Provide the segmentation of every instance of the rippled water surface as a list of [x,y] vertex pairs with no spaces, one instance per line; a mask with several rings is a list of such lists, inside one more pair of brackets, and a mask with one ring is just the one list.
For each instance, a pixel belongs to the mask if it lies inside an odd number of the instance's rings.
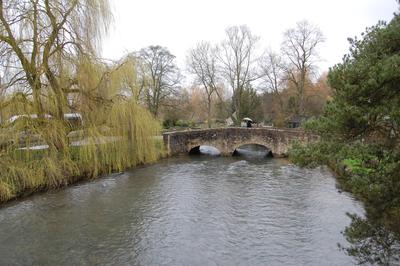
[[290,165],[284,160],[273,159],[265,160],[245,160],[238,158],[205,157],[201,156],[166,159],[156,164],[138,168],[123,174],[114,175],[92,182],[81,184],[61,191],[42,194],[7,205],[0,210],[0,265],[22,264],[27,265],[90,265],[94,264],[131,265],[353,265],[353,260],[337,248],[337,243],[346,244],[341,232],[350,221],[344,213],[351,212],[362,213],[362,207],[346,193],[339,193],[335,187],[335,180],[327,169],[306,170]]

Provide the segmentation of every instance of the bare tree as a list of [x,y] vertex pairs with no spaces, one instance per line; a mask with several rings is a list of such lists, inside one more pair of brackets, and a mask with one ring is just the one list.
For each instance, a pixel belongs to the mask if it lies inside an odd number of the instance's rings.
[[144,99],[150,111],[154,116],[158,117],[160,107],[164,104],[166,99],[175,93],[182,79],[180,72],[174,61],[176,57],[170,53],[168,49],[160,46],[150,46],[140,50],[138,57],[139,57],[141,67],[139,75],[140,83],[140,90],[144,95]]
[[221,64],[221,72],[226,81],[232,89],[232,94],[233,110],[236,114],[235,118],[232,114],[232,119],[237,123],[242,119],[242,112],[241,107],[243,94],[246,88],[251,87],[251,83],[258,78],[258,76],[255,70],[255,66],[257,58],[255,54],[256,44],[259,39],[258,37],[253,35],[248,27],[244,25],[240,26],[235,26],[227,28],[226,31],[227,39],[223,41],[219,49],[218,57]]
[[268,92],[272,93],[276,96],[279,101],[280,108],[283,110],[283,103],[280,92],[282,91],[285,80],[285,68],[283,60],[281,56],[275,52],[271,50],[267,50],[262,57],[260,61],[259,67],[261,72],[260,75],[262,78],[262,85]]
[[63,108],[66,103],[66,95],[75,82],[72,76],[73,61],[83,55],[94,55],[96,46],[102,33],[107,29],[111,16],[107,0],[73,0],[69,1],[61,0],[9,0],[5,1],[0,0],[0,29],[1,57],[0,73],[6,74],[3,79],[5,86],[12,89],[23,88],[27,96],[32,97],[35,112],[43,118],[45,110],[41,98],[48,97],[51,92],[55,99],[55,115],[60,118],[63,116]]
[[315,63],[318,58],[317,46],[324,41],[324,37],[320,29],[306,21],[299,21],[295,28],[288,29],[284,34],[284,39],[282,45],[282,52],[288,62],[287,63],[286,70],[289,81],[293,83],[296,89],[298,100],[296,113],[300,115],[304,115],[304,95],[307,78],[312,72]]
[[218,94],[217,85],[217,59],[215,54],[215,50],[210,43],[206,42],[201,42],[194,49],[190,50],[187,60],[188,69],[190,73],[194,74],[196,77],[196,82],[201,84],[206,93],[208,126],[210,129],[211,125],[211,111],[213,95],[214,93]]

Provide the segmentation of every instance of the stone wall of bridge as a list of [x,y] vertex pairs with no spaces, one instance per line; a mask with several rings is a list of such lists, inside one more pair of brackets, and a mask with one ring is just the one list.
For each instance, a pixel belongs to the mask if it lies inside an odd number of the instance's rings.
[[218,149],[223,156],[230,156],[239,147],[246,144],[255,144],[262,145],[270,149],[273,155],[277,157],[281,157],[286,156],[293,141],[308,142],[316,139],[316,136],[311,136],[300,130],[296,129],[257,128],[245,128],[234,127],[230,128],[223,128],[209,129],[168,132],[164,133],[163,136],[164,143],[169,155],[173,155],[189,153],[191,149],[204,145],[212,146]]

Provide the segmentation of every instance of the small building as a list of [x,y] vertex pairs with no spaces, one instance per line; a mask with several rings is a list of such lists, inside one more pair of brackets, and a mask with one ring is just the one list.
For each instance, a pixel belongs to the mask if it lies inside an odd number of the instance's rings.
[[302,124],[303,123],[309,118],[307,117],[296,114],[286,119],[286,126],[289,128],[299,128]]

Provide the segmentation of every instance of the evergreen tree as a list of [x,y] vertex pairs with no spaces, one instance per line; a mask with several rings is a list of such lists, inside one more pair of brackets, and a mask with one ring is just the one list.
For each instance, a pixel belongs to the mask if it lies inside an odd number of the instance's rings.
[[400,16],[397,13],[389,23],[381,22],[365,31],[360,39],[349,39],[351,45],[349,54],[343,57],[343,62],[331,68],[327,78],[333,90],[333,100],[327,106],[323,116],[306,124],[306,128],[321,136],[320,142],[303,147],[297,146],[292,149],[292,160],[304,165],[309,164],[315,165],[322,163],[328,164],[339,170],[343,178],[341,183],[349,190],[366,203],[366,219],[351,214],[352,223],[345,231],[346,238],[352,245],[344,250],[349,254],[355,256],[360,263],[378,264],[389,265],[400,259],[400,147],[399,143],[400,109]]

